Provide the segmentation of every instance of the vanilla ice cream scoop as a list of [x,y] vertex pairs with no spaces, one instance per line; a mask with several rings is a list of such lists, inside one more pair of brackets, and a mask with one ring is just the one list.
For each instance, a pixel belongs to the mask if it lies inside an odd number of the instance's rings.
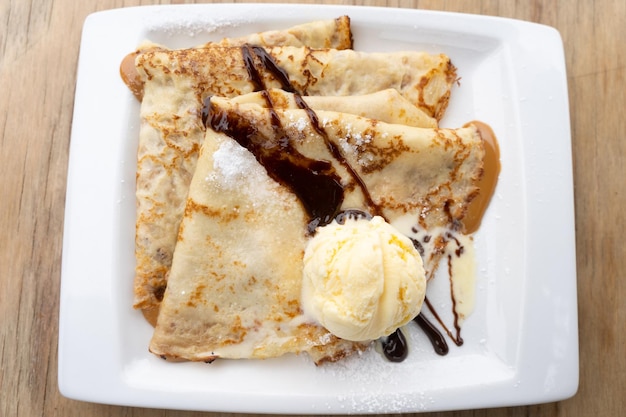
[[343,224],[334,222],[318,229],[305,250],[303,274],[302,303],[305,314],[311,316],[329,331],[338,337],[353,341],[373,340],[388,335],[411,320],[419,313],[425,296],[426,286],[425,274],[421,258],[411,241],[380,217],[376,216],[369,220],[362,218],[347,218]]

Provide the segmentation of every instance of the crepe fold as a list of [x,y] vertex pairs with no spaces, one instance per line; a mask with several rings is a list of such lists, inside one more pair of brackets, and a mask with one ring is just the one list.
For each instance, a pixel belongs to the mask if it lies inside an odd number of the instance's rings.
[[[285,30],[274,30],[251,34],[241,37],[229,38],[225,38],[220,41],[215,43],[220,46],[239,46],[247,43],[266,47],[277,46],[294,46],[294,47],[305,46],[315,48],[351,49],[353,44],[352,32],[349,17],[344,15],[334,19],[320,20],[309,22],[294,26]],[[201,45],[205,47],[214,43]]]
[[476,183],[482,173],[483,144],[478,130],[473,126],[456,129],[421,128],[389,123],[342,112],[309,109],[277,108],[214,97],[207,111],[207,130],[185,205],[167,287],[150,347],[152,352],[163,357],[199,361],[211,361],[217,358],[268,358],[290,353],[308,353],[316,363],[337,360],[365,348],[368,343],[355,343],[339,339],[303,315],[300,298],[303,255],[310,233],[311,213],[301,199],[302,190],[297,190],[270,167],[274,158],[290,160],[296,166],[304,161],[327,161],[331,166],[325,171],[336,175],[344,194],[337,209],[379,210],[390,221],[408,214],[425,227],[444,226],[462,218],[467,204],[477,191]]
[[202,119],[205,100],[210,96],[233,97],[262,89],[285,88],[285,78],[289,83],[288,87],[301,95],[322,96],[367,95],[378,91],[393,89],[405,100],[417,107],[432,124],[443,114],[456,76],[455,69],[447,56],[413,52],[371,53],[332,49],[314,49],[307,47],[276,47],[266,48],[211,46],[181,50],[153,50],[142,53],[136,59],[137,70],[145,81],[138,152],[137,179],[136,267],[134,305],[147,311],[158,307],[164,292],[191,179],[195,171],[199,150],[205,135],[205,128]]
[[404,97],[396,89],[391,88],[367,94],[344,96],[298,96],[280,89],[272,89],[240,95],[229,99],[229,104],[256,104],[265,108],[270,107],[284,109],[299,109],[303,105],[297,101],[301,98],[308,107],[315,110],[325,110],[351,114],[390,123],[417,127],[434,128],[438,127],[438,121],[424,112]]

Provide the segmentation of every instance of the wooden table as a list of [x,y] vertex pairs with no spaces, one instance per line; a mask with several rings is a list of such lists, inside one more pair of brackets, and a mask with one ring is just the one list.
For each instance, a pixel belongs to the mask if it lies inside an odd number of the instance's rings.
[[[82,24],[88,13],[111,8],[160,2],[149,0],[95,0],[91,1],[45,0],[34,2],[3,0],[0,4],[0,187],[2,194],[0,208],[0,416],[43,416],[192,416],[197,413],[140,409],[84,403],[65,399],[59,393],[57,383],[57,353],[59,297],[66,177],[78,54]],[[489,0],[407,1],[363,0],[342,3],[431,9],[501,16],[538,22],[556,27],[564,39],[569,84],[575,189],[580,345],[580,388],[576,397],[558,403],[510,408],[427,414],[447,416],[620,416],[626,409],[626,275],[626,246],[621,236],[626,230],[626,195],[623,158],[626,152],[626,3],[622,0]]]

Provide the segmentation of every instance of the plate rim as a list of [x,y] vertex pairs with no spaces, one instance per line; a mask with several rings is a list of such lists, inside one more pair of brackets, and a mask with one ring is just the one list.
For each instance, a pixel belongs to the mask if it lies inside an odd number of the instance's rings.
[[[78,159],[90,145],[80,138],[84,128],[84,103],[89,103],[89,71],[99,57],[88,50],[89,40],[101,35],[98,25],[116,22],[121,17],[132,19],[146,14],[177,9],[186,13],[199,9],[218,11],[248,10],[261,8],[287,10],[290,15],[313,10],[318,14],[335,15],[339,13],[355,16],[394,16],[399,12],[422,18],[426,16],[448,21],[469,22],[476,34],[492,34],[493,28],[486,24],[497,25],[501,30],[518,31],[519,37],[539,33],[546,38],[540,49],[545,53],[557,54],[549,61],[562,71],[559,88],[566,93],[556,98],[551,106],[560,113],[558,126],[562,129],[559,146],[561,151],[569,157],[555,161],[541,154],[544,144],[532,143],[538,150],[533,152],[540,164],[556,164],[560,174],[557,184],[551,185],[562,191],[566,200],[564,210],[560,211],[553,207],[539,210],[527,206],[526,214],[529,225],[536,221],[553,232],[560,232],[570,237],[563,250],[565,261],[558,262],[548,259],[551,273],[559,267],[566,272],[551,282],[536,289],[526,287],[528,297],[535,297],[546,304],[558,289],[563,293],[559,298],[567,323],[546,323],[545,333],[558,327],[559,334],[570,342],[565,352],[553,352],[551,364],[559,364],[559,369],[547,368],[538,379],[538,365],[519,374],[520,384],[544,382],[543,387],[529,394],[512,399],[504,393],[505,401],[494,399],[486,402],[472,393],[465,395],[465,403],[441,408],[441,404],[411,404],[400,412],[438,411],[468,408],[502,406],[554,401],[572,397],[578,389],[578,342],[574,215],[570,125],[565,67],[562,41],[556,29],[544,25],[507,18],[449,12],[367,6],[283,4],[192,4],[140,6],[96,12],[88,16],[85,20],[80,51],[69,158],[63,245],[59,323],[58,381],[60,392],[68,398],[113,404],[173,408],[165,399],[142,399],[132,396],[142,390],[124,385],[124,379],[113,375],[106,375],[103,381],[111,387],[109,394],[91,393],[85,387],[85,379],[94,368],[85,365],[90,356],[67,344],[69,340],[81,340],[83,350],[94,349],[94,341],[107,337],[116,341],[115,326],[101,326],[97,332],[89,327],[88,317],[76,317],[80,304],[104,295],[109,299],[113,298],[114,288],[101,282],[93,288],[87,288],[84,283],[78,285],[75,276],[78,261],[93,254],[88,253],[89,244],[83,246],[75,244],[77,233],[90,225],[79,217],[80,206],[75,199],[89,198],[82,194],[77,198],[78,189],[83,192],[88,185],[76,176],[89,166]],[[302,409],[292,404],[288,407],[254,406],[239,404],[232,408],[222,402],[222,407],[199,408],[208,411],[310,413],[310,408]],[[537,357],[537,350],[521,348],[519,361],[529,361]],[[541,319],[529,311],[525,311],[522,324],[525,328]],[[545,257],[540,248],[534,247],[526,241],[526,250],[532,256]],[[318,412],[343,414],[351,411],[335,405]],[[121,364],[120,353],[111,351],[110,361]],[[541,186],[541,178],[528,177],[534,187]],[[99,144],[99,150],[105,155],[113,150],[107,149],[105,144]],[[111,265],[101,265],[102,271],[112,273]],[[398,412],[377,407],[374,412]],[[537,271],[531,265],[530,272],[542,274],[546,271]],[[546,212],[550,214],[552,222],[546,223]],[[496,394],[499,387],[490,387],[491,393]],[[538,117],[531,110],[525,117]],[[530,230],[531,237],[542,232]],[[519,58],[511,56],[513,61]]]

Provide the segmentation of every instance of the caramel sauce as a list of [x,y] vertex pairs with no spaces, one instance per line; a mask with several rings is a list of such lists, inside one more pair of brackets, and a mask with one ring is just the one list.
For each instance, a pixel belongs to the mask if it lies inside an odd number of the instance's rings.
[[479,228],[484,214],[490,202],[496,187],[501,167],[500,162],[500,153],[497,139],[491,127],[482,122],[477,121],[473,121],[463,126],[465,127],[472,125],[476,127],[484,143],[485,153],[483,161],[483,174],[478,183],[479,193],[470,203],[463,219],[464,231],[467,235],[476,232]]
[[136,69],[135,64],[135,59],[139,53],[136,51],[125,56],[120,65],[120,75],[123,81],[127,86],[136,98],[140,101],[143,99],[144,83]]
[[160,308],[158,305],[153,307],[143,308],[141,310],[143,315],[147,322],[154,327],[156,326],[158,316]]

